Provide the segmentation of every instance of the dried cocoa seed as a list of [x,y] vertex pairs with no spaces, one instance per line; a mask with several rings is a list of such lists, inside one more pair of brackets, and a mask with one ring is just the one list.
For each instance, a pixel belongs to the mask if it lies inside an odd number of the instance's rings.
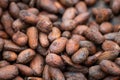
[[51,42],[60,37],[61,36],[61,32],[57,27],[53,27],[52,30],[53,31],[49,33],[48,38]]
[[103,42],[102,46],[103,50],[108,51],[113,51],[114,50],[119,52],[120,50],[120,48],[118,44],[113,41],[107,40]]
[[104,34],[112,32],[113,28],[112,24],[108,22],[103,22],[100,26],[100,31]]
[[51,21],[50,21],[49,17],[44,15],[40,15],[38,18],[38,20],[37,25],[36,25],[39,30],[43,32],[48,33],[51,31],[53,26]]
[[87,58],[89,54],[89,52],[87,48],[80,48],[77,52],[72,55],[72,58],[71,58],[73,62],[78,64],[79,63],[83,63]]
[[16,32],[25,28],[25,23],[23,22],[21,21],[23,20],[17,19],[13,22],[12,27],[14,30],[15,32],[16,30]]
[[96,52],[96,47],[93,42],[85,40],[81,41],[79,42],[81,43],[79,43],[81,47],[84,47],[88,49],[90,53],[91,54],[95,54]]
[[26,10],[21,10],[19,13],[19,15],[20,19],[26,22],[26,23],[33,24],[37,23],[37,16],[30,12]]
[[66,39],[68,38],[62,37],[61,37],[57,39],[52,42],[49,48],[51,52],[58,54],[63,51],[65,47],[68,40]]
[[108,21],[111,17],[112,13],[111,9],[105,8],[93,8],[93,14],[95,15],[96,19],[97,22],[100,23],[105,22],[103,21]]
[[77,12],[75,8],[71,7],[69,8],[67,8],[64,13],[62,17],[62,21],[72,19],[74,19],[75,15],[76,17]]
[[34,72],[33,71],[31,68],[25,65],[19,64],[15,64],[15,65],[19,70],[22,74],[23,75],[28,76],[32,76]]
[[15,52],[9,51],[4,51],[3,54],[3,59],[7,60],[8,61],[15,61],[17,58],[17,54]]
[[112,62],[108,60],[103,60],[100,62],[100,66],[103,71],[109,74],[119,76],[120,74],[120,70],[119,66]]
[[19,8],[15,2],[11,2],[9,7],[9,11],[10,13],[14,18],[18,18],[19,16],[20,9]]
[[98,58],[98,62],[101,62],[103,60],[114,60],[119,54],[119,52],[115,51],[106,51],[102,53]]
[[28,40],[28,39],[27,35],[19,31],[15,33],[12,37],[12,39],[17,45],[22,46],[26,45],[26,44]]
[[39,32],[39,41],[42,47],[48,47],[49,46],[49,42],[47,34],[41,32],[40,34]]
[[18,75],[18,68],[16,66],[12,65],[10,65],[0,68],[0,78],[1,80],[12,79]]
[[71,37],[71,33],[69,31],[65,31],[62,33],[62,37],[65,37],[69,39]]
[[8,63],[10,62],[8,62],[5,60],[1,60],[0,63],[0,68],[4,67],[11,64]]
[[36,54],[36,55],[30,63],[30,66],[33,71],[34,71],[34,75],[40,76],[42,73],[44,66],[44,60],[42,56],[38,54]]
[[89,75],[94,78],[98,80],[101,79],[103,79],[106,75],[101,69],[99,65],[95,65],[97,66],[93,66],[89,68]]
[[0,40],[0,52],[1,52],[3,48],[5,43],[3,39],[1,37]]
[[17,61],[17,63],[21,63],[24,64],[30,61],[34,58],[35,54],[36,54],[34,50],[30,49],[26,49],[22,51],[21,51],[18,56]]
[[12,28],[13,19],[12,18],[8,12],[4,12],[1,18],[1,23],[2,23],[4,27],[6,32],[11,36],[14,34],[14,30]]
[[100,51],[91,56],[89,56],[85,62],[86,65],[89,66],[93,65],[93,64],[100,58],[98,57],[102,55],[102,51]]
[[120,66],[120,58],[119,57],[115,59],[115,63]]
[[88,28],[84,33],[87,38],[92,41],[98,44],[100,44],[104,42],[104,40],[105,40],[103,35],[98,31],[94,28]]
[[93,6],[96,2],[96,0],[85,0],[86,4],[89,6]]
[[36,27],[31,27],[27,29],[27,33],[29,46],[33,49],[36,49],[38,45],[38,31]]
[[9,38],[8,34],[4,31],[0,30],[0,37],[4,39],[8,39]]
[[22,51],[23,50],[27,48],[25,47],[21,47],[17,45],[10,40],[4,40],[5,44],[4,45],[4,49],[7,50],[18,52]]
[[87,80],[83,74],[79,72],[65,72],[64,74],[66,78],[66,80]]
[[17,77],[12,80],[24,80],[22,77],[18,76]]
[[84,25],[78,25],[73,31],[73,32],[71,33],[76,34],[82,35],[83,34],[86,29],[87,31],[88,26]]
[[80,46],[78,42],[76,40],[70,39],[69,39],[66,44],[66,51],[68,55],[72,55],[74,53],[78,50]]
[[43,79],[46,80],[51,80],[49,70],[49,66],[47,65],[45,65],[43,72]]
[[114,40],[116,36],[118,33],[119,32],[114,32],[112,33],[108,33],[104,35],[104,36],[106,40]]
[[111,3],[111,7],[114,14],[118,14],[120,10],[120,1],[118,0],[112,0]]
[[65,80],[65,78],[63,74],[60,69],[52,67],[49,67],[49,71],[51,75],[52,79],[53,80],[54,79],[61,80]]
[[46,57],[46,63],[51,66],[56,67],[62,67],[64,64],[60,56],[53,53],[49,53]]
[[103,79],[106,80],[119,80],[120,78],[120,77],[114,76],[109,76]]
[[77,6],[75,6],[77,10],[79,13],[79,14],[82,13],[87,12],[88,8],[87,10],[87,5],[84,3],[86,2],[80,1],[75,5]]

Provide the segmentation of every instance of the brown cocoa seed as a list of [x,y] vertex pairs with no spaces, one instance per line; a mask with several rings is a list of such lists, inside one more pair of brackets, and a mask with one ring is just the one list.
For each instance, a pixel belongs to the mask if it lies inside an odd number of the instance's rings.
[[91,56],[89,56],[85,62],[86,65],[89,66],[93,65],[93,64],[100,58],[98,57],[102,55],[102,51],[100,51]]
[[104,34],[112,32],[113,28],[112,24],[108,22],[105,22],[101,24],[100,27],[100,31]]
[[89,6],[93,6],[96,2],[96,0],[85,0],[86,4]]
[[68,30],[66,31],[73,30],[75,28],[76,24],[75,20],[70,19],[68,20],[64,20],[60,25],[61,29],[64,30]]
[[62,17],[62,21],[71,19],[75,19],[73,18],[75,17],[77,12],[75,8],[71,7],[69,8],[67,8],[64,13]]
[[38,31],[36,27],[31,27],[27,29],[27,33],[29,46],[33,49],[36,49],[38,45]]
[[108,40],[114,40],[116,36],[118,33],[119,32],[111,32],[113,33],[108,33],[104,35],[105,39]]
[[0,68],[4,67],[8,65],[10,65],[10,63],[5,60],[1,60],[0,63]]
[[118,14],[120,11],[120,1],[118,0],[112,0],[111,3],[111,7],[114,14]]
[[21,47],[17,45],[10,40],[4,40],[5,44],[4,45],[4,49],[7,50],[12,51],[19,52],[27,48],[25,47]]
[[48,47],[49,46],[49,42],[47,34],[40,32],[39,35],[39,41],[42,47]]
[[54,53],[58,54],[63,51],[65,47],[67,42],[67,38],[63,37],[61,37],[53,41],[49,48],[50,51]]
[[89,50],[90,54],[95,54],[96,52],[96,47],[93,42],[85,40],[81,41],[79,43],[81,47],[85,47]]
[[71,37],[71,33],[69,31],[65,31],[62,33],[62,37],[65,37],[69,39]]
[[120,78],[119,76],[109,76],[105,78],[103,79],[105,80],[119,80]]
[[34,58],[35,54],[35,51],[31,49],[26,49],[22,51],[21,51],[18,56],[17,61],[17,63],[21,63],[24,64],[30,61]]
[[32,76],[33,74],[33,70],[29,67],[25,65],[19,64],[15,64],[15,65],[19,70],[22,74],[23,75],[28,76]]
[[39,3],[38,3],[40,7],[41,7],[46,10],[53,13],[57,13],[58,11],[57,7],[55,6],[54,1],[48,0],[43,1],[45,0],[39,0]]
[[0,30],[0,37],[4,39],[8,39],[9,38],[8,34],[4,31]]
[[22,46],[26,45],[26,44],[28,40],[28,39],[27,35],[19,31],[15,33],[12,37],[12,39],[17,45]]
[[98,80],[99,79],[103,79],[106,75],[101,69],[99,65],[95,65],[97,66],[93,66],[89,68],[89,76],[90,76]]
[[103,60],[100,62],[100,66],[103,71],[109,74],[119,76],[120,74],[120,68],[118,67],[119,66],[114,63],[108,60]]
[[93,14],[95,15],[96,19],[97,22],[100,23],[105,22],[103,21],[108,21],[111,17],[112,13],[111,9],[105,8],[93,8]]
[[78,50],[80,46],[78,42],[72,39],[69,39],[66,44],[66,51],[68,55],[72,55],[74,53]]
[[25,23],[23,22],[21,21],[23,20],[17,19],[13,22],[12,27],[14,30],[15,32],[16,30],[16,32],[25,28]]
[[86,6],[85,2],[81,1],[79,1],[76,5],[75,7],[79,13],[79,14],[82,13],[87,12],[88,8],[87,10],[87,4]]
[[92,41],[98,44],[100,44],[104,42],[104,38],[102,34],[100,32],[93,28],[88,28],[84,33],[87,38]]
[[64,74],[66,78],[66,80],[87,80],[83,74],[79,72],[65,72]]
[[60,56],[53,53],[49,53],[46,57],[46,63],[51,66],[56,67],[62,67],[64,64]]
[[120,66],[120,58],[119,57],[115,59],[115,63]]
[[2,0],[4,1],[0,0],[0,7],[5,8],[9,7],[8,6],[8,4],[9,0]]
[[89,18],[90,17],[90,13],[89,12],[85,12],[83,13],[82,13],[75,17],[74,20],[76,24],[82,24],[86,22]]
[[17,54],[15,52],[9,51],[4,51],[3,54],[3,59],[7,60],[8,61],[15,61],[17,58]]
[[39,30],[43,32],[48,33],[52,30],[52,23],[49,18],[49,17],[44,15],[40,15],[38,18],[38,20],[37,25],[36,25]]
[[22,77],[18,76],[17,77],[12,80],[24,80]]
[[120,48],[118,44],[112,41],[108,40],[107,40],[103,42],[102,46],[103,50],[107,51],[111,51],[115,50],[116,51],[120,51]]
[[63,80],[65,80],[65,78],[63,74],[59,68],[49,67],[49,71],[51,75],[52,79]]
[[27,11],[28,10],[21,10],[19,13],[19,15],[20,19],[26,22],[26,23],[33,24],[37,23],[37,16],[32,13]]
[[19,8],[15,2],[11,2],[9,7],[9,11],[10,13],[14,18],[18,18],[19,16],[20,9]]
[[47,65],[45,65],[43,72],[43,79],[46,80],[51,80],[49,70],[49,66]]
[[119,54],[119,52],[113,51],[106,51],[102,53],[98,58],[98,62],[101,62],[103,60],[114,60]]
[[30,63],[30,66],[33,71],[34,71],[34,75],[40,76],[42,73],[44,66],[44,60],[42,56],[38,54],[36,54],[36,55]]
[[88,52],[87,48],[80,48],[77,52],[73,54],[72,58],[71,58],[73,62],[78,64],[79,63],[83,63],[87,58],[89,54],[89,50]]
[[82,35],[83,34],[86,29],[87,31],[88,26],[84,25],[78,25],[73,31],[73,32],[71,33],[76,34]]
[[2,23],[4,27],[6,32],[11,36],[15,33],[14,32],[12,28],[13,19],[12,18],[8,12],[4,12],[1,18],[1,23]]
[[117,44],[120,45],[120,33],[119,31],[115,37],[115,39],[114,39]]
[[8,79],[12,79],[18,75],[18,70],[16,66],[12,65],[10,65],[0,68],[0,79],[3,80]]
[[35,8],[30,8],[28,9],[27,10],[27,11],[34,14],[34,15],[38,15],[39,14],[39,10]]
[[52,30],[53,31],[49,33],[48,38],[51,42],[60,37],[61,36],[61,32],[57,27],[53,27]]
[[3,48],[5,43],[3,39],[0,38],[0,52],[1,52]]

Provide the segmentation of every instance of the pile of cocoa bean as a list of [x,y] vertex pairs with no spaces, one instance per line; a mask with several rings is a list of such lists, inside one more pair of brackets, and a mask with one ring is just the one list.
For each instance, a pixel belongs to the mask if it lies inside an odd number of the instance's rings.
[[0,80],[120,80],[120,22],[120,0],[0,0]]

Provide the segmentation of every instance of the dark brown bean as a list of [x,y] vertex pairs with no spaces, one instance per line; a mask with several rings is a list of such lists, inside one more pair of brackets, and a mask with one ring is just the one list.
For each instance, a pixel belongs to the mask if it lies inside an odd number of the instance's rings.
[[0,68],[0,78],[1,80],[12,79],[18,75],[18,70],[16,66],[12,65],[10,65]]
[[17,60],[17,63],[21,63],[24,64],[30,61],[34,58],[35,54],[35,51],[31,49],[27,49],[23,50],[23,51],[19,53]]

